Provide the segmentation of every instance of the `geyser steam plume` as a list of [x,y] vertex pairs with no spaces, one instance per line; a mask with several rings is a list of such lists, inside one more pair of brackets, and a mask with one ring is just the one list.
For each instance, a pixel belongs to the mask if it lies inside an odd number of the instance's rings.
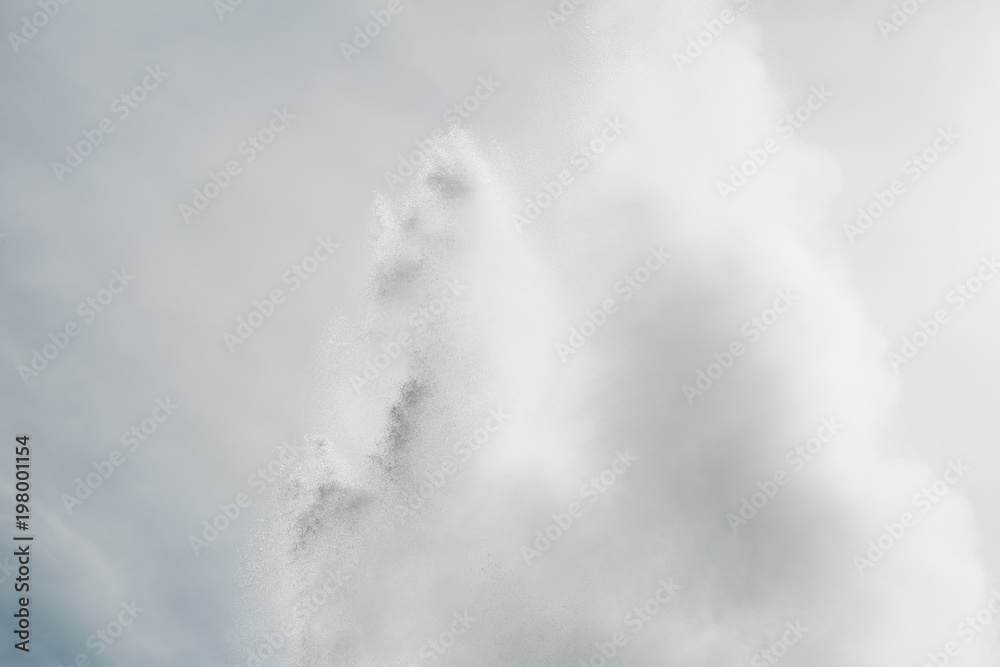
[[[919,639],[967,613],[985,590],[970,510],[956,493],[882,554],[892,567],[874,560],[868,543],[899,522],[905,499],[943,472],[879,455],[876,439],[895,391],[883,362],[884,349],[837,269],[811,253],[803,240],[837,188],[833,158],[791,136],[745,189],[723,204],[713,184],[726,164],[737,163],[807,91],[775,91],[755,50],[752,26],[706,49],[695,70],[679,74],[668,50],[709,14],[694,2],[580,9],[562,47],[579,58],[581,75],[550,96],[574,101],[546,141],[568,156],[613,123],[622,130],[581,171],[534,157],[531,146],[499,145],[465,131],[453,131],[399,200],[377,199],[368,310],[359,321],[342,323],[330,346],[340,372],[331,381],[330,410],[320,418],[340,424],[346,436],[317,447],[286,484],[284,508],[288,605],[321,587],[331,569],[348,571],[351,579],[296,631],[288,665],[547,665],[716,666],[749,663],[773,647],[793,665],[900,665]],[[573,176],[528,225],[513,222],[563,168]]]

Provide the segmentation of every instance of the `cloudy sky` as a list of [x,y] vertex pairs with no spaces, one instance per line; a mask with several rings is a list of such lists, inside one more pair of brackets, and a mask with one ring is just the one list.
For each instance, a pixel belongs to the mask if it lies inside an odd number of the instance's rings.
[[[2,7],[0,198],[4,457],[0,472],[0,606],[6,619],[0,664],[46,666],[607,665],[995,665],[1000,654],[996,422],[1000,281],[998,88],[1000,7],[988,2],[663,1],[262,3],[17,0]],[[14,649],[15,517],[14,436],[26,434],[31,440],[31,653]]]

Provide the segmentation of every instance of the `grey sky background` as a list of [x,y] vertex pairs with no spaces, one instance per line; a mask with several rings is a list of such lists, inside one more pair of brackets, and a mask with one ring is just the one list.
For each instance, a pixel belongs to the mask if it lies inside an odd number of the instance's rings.
[[[412,2],[349,64],[337,47],[384,4],[246,1],[219,20],[211,2],[137,3],[73,0],[15,54],[6,38],[1,59],[0,205],[4,438],[29,432],[33,446],[32,653],[27,657],[0,643],[2,664],[67,665],[80,653],[104,665],[239,665],[301,593],[315,589],[325,569],[360,558],[352,587],[268,664],[418,664],[417,648],[469,599],[478,600],[486,620],[443,660],[447,664],[578,664],[661,575],[684,581],[682,600],[618,659],[627,664],[745,664],[796,611],[812,614],[814,644],[793,659],[799,664],[921,664],[997,581],[996,402],[998,283],[992,283],[897,375],[884,359],[1000,246],[997,230],[999,10],[986,0],[927,4],[887,41],[875,25],[892,12],[892,2],[755,2],[690,69],[678,74],[670,56],[726,5],[686,2],[591,3],[553,29],[545,18],[556,3]],[[444,445],[471,430],[498,399],[522,409],[501,453],[482,460],[439,499],[437,514],[397,527],[382,502],[413,485]],[[780,464],[782,452],[811,433],[830,404],[857,418],[841,459],[775,501],[744,542],[731,542],[724,515]],[[419,363],[358,398],[348,382],[376,346],[397,331],[445,275],[466,275],[474,292]],[[648,445],[642,466],[586,529],[527,577],[516,549],[574,497],[580,480],[609,464],[623,438]],[[673,276],[602,332],[567,371],[548,347],[643,257],[652,238],[677,244]],[[679,390],[789,276],[816,298],[691,410]],[[909,504],[909,496],[960,457],[974,469],[937,517],[861,581],[849,559]],[[383,175],[436,128],[448,129],[442,114],[490,75],[501,83],[446,151],[445,183],[473,194],[452,197],[427,174],[390,193]],[[608,117],[620,113],[635,127],[537,223],[517,236],[508,209],[539,191]],[[713,184],[822,83],[836,94],[753,181],[724,206]],[[849,244],[841,227],[947,125],[962,137],[866,235]],[[296,117],[206,210],[186,224],[177,210],[269,120],[275,107]],[[181,407],[70,515],[61,499],[167,396]],[[277,456],[280,443],[328,437],[326,453],[311,452],[258,497],[247,478]],[[197,557],[187,540],[240,492],[250,492],[253,505]],[[396,405],[412,431],[394,477],[379,478],[365,456],[382,453]],[[289,299],[232,354],[222,336],[276,287]],[[116,129],[60,183],[50,165],[107,116]],[[27,385],[16,370],[72,319],[82,331]],[[281,276],[327,236],[340,247],[299,290],[290,293]],[[372,242],[372,212],[380,192],[388,209],[416,213],[417,227]],[[101,657],[86,642],[133,600],[145,611]],[[136,278],[91,324],[76,311],[122,268]],[[114,100],[140,83],[148,65],[170,73],[124,121],[111,110]],[[990,626],[955,664],[996,664],[998,626]],[[0,521],[12,532],[12,460],[0,475]],[[0,9],[4,35],[39,7],[20,0]],[[295,534],[311,511],[321,517],[311,547],[294,552]],[[436,388],[408,409],[401,389],[408,379]],[[14,607],[8,576],[0,606],[8,620]],[[316,502],[332,479],[335,500]],[[481,566],[495,575],[452,576]]]

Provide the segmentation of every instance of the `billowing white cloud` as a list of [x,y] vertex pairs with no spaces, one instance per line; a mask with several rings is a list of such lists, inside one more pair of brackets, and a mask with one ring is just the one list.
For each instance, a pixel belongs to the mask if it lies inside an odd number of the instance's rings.
[[[973,464],[959,455],[939,468],[889,455],[879,447],[899,386],[884,359],[889,349],[840,269],[808,244],[841,187],[838,159],[800,138],[809,124],[835,112],[839,93],[821,82],[780,95],[757,51],[760,31],[745,18],[710,10],[637,4],[581,11],[566,48],[588,74],[558,89],[575,103],[559,108],[560,126],[545,141],[565,146],[566,161],[547,170],[531,163],[526,148],[508,152],[466,133],[452,133],[399,203],[378,201],[368,320],[343,325],[331,346],[341,370],[330,380],[328,418],[349,425],[342,441],[322,445],[288,483],[286,509],[294,565],[286,573],[292,601],[317,589],[328,568],[352,565],[352,583],[292,633],[301,664],[663,665],[772,664],[787,654],[789,664],[916,664],[954,639],[967,660],[986,660],[988,639],[968,646],[947,630],[984,601],[989,584],[978,554],[978,528],[962,489]],[[710,35],[683,60],[672,55],[700,32]],[[523,173],[550,175],[535,185],[520,179]]]

